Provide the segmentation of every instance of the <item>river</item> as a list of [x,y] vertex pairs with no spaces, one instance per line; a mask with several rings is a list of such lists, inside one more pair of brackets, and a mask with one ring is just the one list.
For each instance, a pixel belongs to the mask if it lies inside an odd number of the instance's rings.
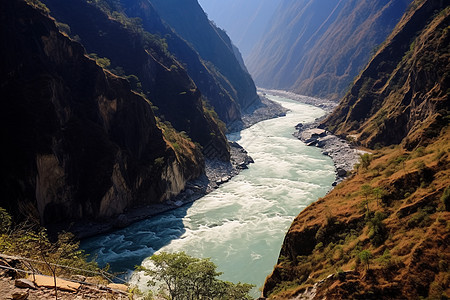
[[[217,266],[219,271],[224,273],[221,278],[227,281],[253,283],[259,288],[276,263],[284,236],[295,216],[309,204],[326,194],[330,189],[335,177],[333,162],[329,157],[322,155],[318,148],[308,146],[292,136],[295,124],[313,121],[325,113],[322,109],[277,96],[268,95],[268,98],[278,102],[290,110],[286,116],[261,122],[236,134],[231,134],[228,139],[239,142],[256,162],[227,183],[192,204],[134,224],[124,229],[108,234],[99,236],[83,241],[81,246],[88,253],[96,255],[100,266],[108,262],[114,271],[130,270],[156,251],[164,251],[168,252],[183,251],[195,257],[210,257]],[[146,284],[136,275],[131,279],[143,288]],[[256,297],[260,294],[256,288],[252,295]]]

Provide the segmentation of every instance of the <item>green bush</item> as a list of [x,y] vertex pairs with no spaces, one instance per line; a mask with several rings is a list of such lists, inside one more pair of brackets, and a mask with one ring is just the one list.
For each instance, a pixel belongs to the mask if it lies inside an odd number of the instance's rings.
[[386,240],[387,236],[387,231],[386,226],[383,222],[383,221],[386,217],[386,215],[378,211],[377,211],[374,216],[374,217],[369,220],[369,236],[373,245],[377,247],[379,246]]
[[363,153],[365,154],[360,155],[360,164],[363,168],[367,170],[373,158],[373,156],[367,153]]
[[208,259],[195,258],[190,256],[183,252],[175,253],[169,253],[163,252],[154,255],[150,258],[153,265],[151,268],[137,267],[137,270],[142,271],[151,278],[148,284],[154,286],[160,282],[159,293],[165,299],[181,300],[188,299],[212,299],[223,300],[228,299],[243,300],[252,299],[247,293],[252,289],[253,285],[240,283],[236,284],[217,279],[222,273],[216,271],[216,265]]
[[[84,251],[79,249],[79,244],[71,233],[60,233],[56,241],[52,242],[49,238],[45,229],[37,225],[33,225],[27,222],[18,224],[14,224],[11,220],[11,216],[2,208],[0,208],[0,216],[1,220],[0,225],[0,253],[20,256],[29,259],[33,259],[42,262],[35,262],[27,264],[24,268],[28,268],[32,265],[32,269],[47,275],[66,276],[77,274],[91,276],[92,274],[86,271],[97,271],[98,267],[96,263],[92,261],[88,261],[87,256]],[[85,270],[86,274],[70,269],[55,266],[51,264],[55,264],[73,267]]]
[[450,187],[447,187],[444,191],[441,197],[441,200],[444,205],[446,211],[450,211]]

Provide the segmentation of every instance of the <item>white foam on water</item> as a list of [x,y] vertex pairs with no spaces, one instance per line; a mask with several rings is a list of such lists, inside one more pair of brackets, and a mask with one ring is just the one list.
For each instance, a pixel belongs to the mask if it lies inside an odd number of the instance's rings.
[[[333,164],[330,158],[322,155],[319,149],[307,146],[292,136],[294,126],[300,122],[309,122],[324,114],[324,110],[280,97],[270,97],[291,110],[285,117],[265,121],[241,132],[239,142],[249,153],[255,161],[249,168],[215,191],[196,201],[186,211],[183,207],[181,213],[175,211],[138,223],[123,231],[93,240],[87,248],[90,253],[101,248],[99,256],[105,255],[105,259],[116,259],[120,256],[128,258],[134,254],[136,258],[143,252],[153,249],[170,252],[183,251],[195,257],[210,257],[218,267],[218,271],[223,272],[222,278],[229,281],[253,283],[259,288],[276,263],[284,236],[294,217],[309,204],[326,194],[335,178]],[[138,285],[145,291],[147,278],[140,273],[133,275],[131,282]],[[121,247],[113,247],[117,252],[105,250],[115,243],[122,243]],[[260,294],[256,288],[252,295],[256,297]],[[230,139],[235,139],[240,135],[234,134]]]

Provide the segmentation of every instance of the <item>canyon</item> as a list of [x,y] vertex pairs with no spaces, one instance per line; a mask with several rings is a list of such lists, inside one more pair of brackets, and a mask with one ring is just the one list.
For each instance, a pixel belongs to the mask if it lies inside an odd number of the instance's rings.
[[[201,257],[210,256],[228,280],[263,284],[262,297],[270,299],[418,299],[445,299],[449,294],[449,173],[450,7],[444,0],[324,1],[317,0],[258,2],[217,1],[133,0],[12,0],[0,2],[0,38],[5,41],[0,48],[1,133],[4,151],[0,161],[0,207],[5,208],[15,222],[25,221],[48,227],[48,231],[71,230],[75,223],[90,227],[93,223],[109,224],[108,233],[82,241],[82,245],[102,265],[110,262],[115,270],[131,272],[134,265],[147,264],[145,258],[159,251],[186,251]],[[130,280],[144,289],[144,284],[136,272]],[[252,297],[261,296],[255,288]],[[2,240],[9,236],[0,231]]]

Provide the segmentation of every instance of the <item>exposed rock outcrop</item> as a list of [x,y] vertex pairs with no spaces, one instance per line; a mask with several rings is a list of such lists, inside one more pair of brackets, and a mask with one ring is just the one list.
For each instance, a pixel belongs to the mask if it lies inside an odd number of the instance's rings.
[[86,56],[84,48],[59,32],[53,20],[44,13],[21,0],[12,0],[0,2],[1,20],[0,39],[9,42],[0,48],[0,91],[2,107],[0,120],[1,134],[4,146],[0,163],[1,167],[0,183],[3,194],[0,205],[16,215],[25,215],[39,218],[43,224],[87,218],[107,218],[121,213],[127,208],[138,204],[160,202],[183,190],[187,180],[200,176],[203,171],[203,157],[199,149],[191,142],[185,139],[182,146],[186,153],[192,153],[183,157],[175,151],[173,145],[166,140],[157,124],[149,101],[132,91],[129,82],[106,71]]
[[[449,101],[450,75],[448,71],[450,67],[449,47],[450,39],[448,28],[450,17],[442,1],[416,1],[400,22],[393,32],[357,79],[354,85],[341,102],[338,108],[322,124],[337,134],[350,135],[359,143],[366,146],[402,144],[410,150],[419,145],[424,145],[439,134],[441,127],[448,125]],[[434,16],[434,10],[443,11],[439,16]]]
[[448,230],[450,188],[450,164],[448,144],[450,139],[448,90],[449,86],[449,29],[450,7],[445,1],[417,0],[411,6],[385,43],[356,81],[351,90],[323,125],[364,145],[373,146],[378,142],[381,149],[373,149],[373,155],[365,155],[356,173],[331,191],[327,196],[306,208],[293,222],[285,238],[277,264],[264,285],[263,294],[271,299],[386,299],[443,299],[450,292],[448,283],[450,254],[447,241],[450,237]]
[[[205,148],[211,145],[221,153],[225,160],[229,160],[229,151],[226,139],[213,116],[208,112],[202,101],[202,94],[179,61],[168,51],[161,37],[145,31],[141,26],[121,12],[120,7],[106,5],[104,1],[69,0],[64,2],[57,0],[44,0],[43,2],[50,8],[52,16],[60,22],[70,25],[71,34],[78,37],[88,53],[96,53],[100,57],[106,57],[111,61],[110,70],[120,69],[128,76],[134,75],[138,78],[142,91],[151,103],[157,107],[156,113],[162,121],[168,121],[179,132],[184,131],[193,141],[198,143]],[[159,19],[153,19],[157,23]]]

